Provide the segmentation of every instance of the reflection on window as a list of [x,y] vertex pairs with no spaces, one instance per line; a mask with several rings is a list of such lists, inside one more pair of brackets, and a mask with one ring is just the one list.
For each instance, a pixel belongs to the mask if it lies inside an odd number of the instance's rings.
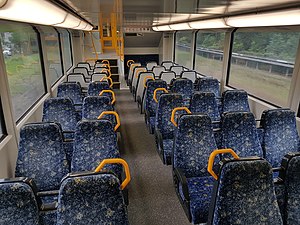
[[17,23],[0,21],[0,28],[1,41],[6,67],[6,71],[8,76],[9,88],[12,100],[14,115],[16,120],[19,120],[22,115],[45,93],[45,86],[44,86],[40,59],[37,34],[31,26]]
[[176,33],[176,37],[175,56],[175,62],[179,64],[180,65],[190,68],[191,64],[192,54],[192,43],[193,35],[191,31],[181,31]]
[[249,93],[279,106],[285,106],[287,103],[294,65],[300,34],[299,32],[238,32],[234,34],[233,50],[231,62],[231,68],[229,80],[229,85],[237,88],[244,89]]
[[225,33],[204,33],[198,32],[197,36],[195,60],[195,70],[202,74],[206,75],[207,76],[212,76],[220,80],[222,75],[223,57],[223,51],[224,45]]
[[71,48],[70,35],[68,31],[67,30],[59,29],[63,51],[63,60],[65,64],[64,72],[66,72],[71,68],[73,63],[72,62],[72,55]]
[[47,48],[42,51],[46,52],[48,61],[47,62],[49,70],[48,73],[50,77],[51,84],[53,84],[63,75],[61,61],[60,53],[59,42],[58,34],[54,28],[48,27],[42,27],[41,29],[43,32],[45,36],[45,47]]

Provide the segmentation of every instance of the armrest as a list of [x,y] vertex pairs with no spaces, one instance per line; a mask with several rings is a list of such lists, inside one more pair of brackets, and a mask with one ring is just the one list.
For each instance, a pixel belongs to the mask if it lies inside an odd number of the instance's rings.
[[155,128],[155,132],[154,130],[155,135],[155,139],[157,143],[157,147],[159,148],[161,153],[163,153],[163,140],[162,135],[160,131],[160,130]]
[[[190,201],[190,198],[188,188],[186,176],[183,174],[182,170],[178,168],[174,168],[173,170],[174,176],[175,179],[181,183],[182,187],[183,194],[186,201]],[[179,185],[177,184],[176,184],[177,186]]]
[[57,203],[51,203],[47,204],[43,204],[40,206],[40,210],[43,211],[50,211],[57,210]]
[[50,191],[45,191],[37,192],[37,196],[40,197],[51,196],[58,195],[59,194],[59,190],[52,190]]
[[271,169],[273,170],[271,171],[275,172],[279,172],[284,169],[281,167],[276,167]]

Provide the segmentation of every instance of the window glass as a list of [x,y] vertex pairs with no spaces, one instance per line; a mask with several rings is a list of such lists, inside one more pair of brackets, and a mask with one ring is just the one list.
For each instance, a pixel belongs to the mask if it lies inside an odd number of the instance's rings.
[[236,32],[234,35],[233,50],[231,61],[231,67],[229,81],[229,85],[233,87],[246,90],[249,93],[260,98],[279,106],[284,106],[287,104],[289,91],[293,72],[295,58],[300,36],[300,32]]
[[71,68],[73,63],[72,60],[72,53],[71,46],[70,35],[68,31],[67,30],[59,29],[63,51],[63,60],[65,64],[64,72],[66,72]]
[[191,31],[180,31],[176,33],[176,37],[175,56],[175,62],[179,64],[188,68],[192,67],[191,66],[192,54],[192,43],[193,35]]
[[207,76],[212,76],[220,80],[222,75],[223,57],[223,51],[224,45],[225,33],[204,33],[198,32],[197,37],[196,45],[195,64],[195,70],[200,73]]
[[45,94],[45,89],[39,52],[38,35],[31,26],[17,23],[0,21],[0,29],[1,41],[8,79],[10,93],[12,101],[14,115],[17,122],[26,112],[39,98]]
[[[190,1],[182,0],[177,0],[176,3],[176,12],[179,13],[196,13],[197,11],[197,0],[188,0]],[[178,15],[179,18],[180,16],[182,21],[182,18],[188,19],[188,15]],[[176,18],[176,14],[174,17]],[[172,18],[173,20],[173,15]]]
[[48,73],[50,77],[51,85],[55,83],[63,74],[62,69],[60,51],[58,34],[56,30],[54,28],[50,27],[42,27],[41,29],[43,32],[45,36],[45,49],[42,51],[46,52],[48,61],[46,62],[48,65],[49,70]]

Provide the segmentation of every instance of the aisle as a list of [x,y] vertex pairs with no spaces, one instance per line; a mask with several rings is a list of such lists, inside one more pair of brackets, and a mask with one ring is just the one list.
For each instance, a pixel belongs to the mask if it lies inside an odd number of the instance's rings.
[[171,166],[164,166],[156,151],[154,136],[148,133],[144,120],[144,115],[140,114],[136,104],[133,100],[131,93],[127,90],[119,90],[115,92],[117,96],[116,109],[120,116],[121,120],[121,131],[125,148],[121,150],[122,157],[126,159],[130,167],[132,178],[129,188],[129,207],[128,205],[129,220],[131,225],[181,225],[190,224],[183,210],[177,197],[173,186]]

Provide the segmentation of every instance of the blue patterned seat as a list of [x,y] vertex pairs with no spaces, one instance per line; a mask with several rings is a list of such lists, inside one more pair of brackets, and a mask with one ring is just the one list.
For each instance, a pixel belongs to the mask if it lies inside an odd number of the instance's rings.
[[212,121],[220,121],[220,116],[216,99],[214,93],[210,92],[197,92],[192,96],[190,104],[190,111],[193,113],[201,113],[206,114],[210,117]]
[[68,224],[85,225],[112,224],[119,225],[129,225],[126,206],[125,204],[122,193],[120,189],[120,182],[118,178],[112,174],[106,173],[90,173],[88,174],[72,174],[66,177],[62,182],[59,193],[59,197],[57,213],[57,225],[70,225]]
[[173,168],[173,173],[176,192],[183,207],[190,221],[195,224],[207,222],[208,211],[213,185],[213,180],[207,171],[207,163],[209,156],[217,147],[214,139],[211,119],[206,115],[202,114],[194,115],[191,114],[187,115],[182,115],[179,120],[174,141]]
[[176,76],[175,72],[171,71],[162,71],[159,76],[159,79],[161,79],[167,82],[168,85],[170,85],[172,81],[172,80],[176,78]]
[[88,87],[88,93],[87,91],[88,96],[99,96],[100,92],[103,90],[110,90],[110,88],[108,82],[104,81],[103,82],[97,81],[93,82],[91,82]]
[[223,161],[220,167],[218,180],[214,184],[214,190],[211,203],[209,216],[207,225],[227,225],[240,224],[281,225],[283,224],[274,191],[274,186],[272,176],[272,169],[270,165],[266,160],[255,157],[246,159],[232,160]]
[[182,71],[180,75],[180,78],[186,78],[190,79],[194,84],[197,78],[197,76],[196,71],[189,70],[187,71]]
[[181,94],[182,95],[184,100],[185,106],[188,106],[192,95],[193,95],[193,90],[194,90],[193,86],[193,82],[191,80],[182,78],[179,78],[174,81],[170,89],[173,93]]
[[150,80],[148,81],[147,82],[147,86],[145,95],[145,120],[151,134],[155,133],[154,132],[155,123],[155,119],[157,104],[154,100],[153,98],[154,90],[158,88],[167,88],[167,84],[165,81],[161,80]]
[[43,114],[42,121],[45,122],[55,122],[60,124],[64,133],[64,137],[67,139],[72,139],[74,136],[74,132],[78,118],[72,101],[68,98],[50,98],[44,101]]
[[249,112],[229,112],[224,114],[223,113],[222,122],[222,148],[230,148],[234,150],[240,157],[244,157],[253,156],[263,157],[263,153],[259,138],[258,138],[256,126],[256,122],[253,114]]
[[199,79],[198,83],[196,87],[196,91],[197,90],[201,92],[211,92],[215,94],[216,98],[219,98],[220,96],[220,89],[219,82],[218,80],[214,78],[209,78],[203,78]]
[[183,107],[183,100],[182,95],[178,94],[162,94],[159,99],[158,106],[156,111],[155,122],[155,135],[157,147],[157,150],[164,164],[170,165],[172,156],[173,142],[175,126],[170,122],[172,110],[177,107]]
[[261,126],[264,130],[264,136],[262,145],[264,153],[265,158],[269,161],[274,168],[279,167],[282,159],[284,155],[290,152],[299,152],[299,138],[296,125],[296,121],[295,114],[293,111],[286,109],[273,109],[264,111],[261,117]]
[[82,104],[82,95],[80,83],[76,82],[66,82],[59,84],[57,92],[57,97],[62,97],[66,98],[66,97],[70,98],[73,102],[73,103],[77,105],[78,104]]
[[32,178],[36,184],[39,191],[45,191],[58,190],[61,180],[69,171],[69,167],[64,149],[62,135],[60,128],[56,123],[36,123],[34,124],[30,124],[24,125],[21,129],[18,155],[15,174],[16,177],[27,177]]
[[228,90],[222,93],[222,112],[230,112],[237,111],[246,112],[250,112],[250,109],[248,101],[248,95],[246,91],[242,90]]
[[[71,172],[92,171],[96,169],[96,168],[103,159],[110,158],[120,158],[117,142],[117,138],[113,129],[113,126],[111,122],[107,120],[83,120],[78,123],[76,129],[75,135],[73,156],[71,166]],[[121,175],[121,169],[120,165],[113,164],[104,167],[114,172],[119,176]]]
[[170,71],[173,71],[176,75],[176,77],[179,77],[184,70],[183,66],[175,65],[174,65],[170,67]]

